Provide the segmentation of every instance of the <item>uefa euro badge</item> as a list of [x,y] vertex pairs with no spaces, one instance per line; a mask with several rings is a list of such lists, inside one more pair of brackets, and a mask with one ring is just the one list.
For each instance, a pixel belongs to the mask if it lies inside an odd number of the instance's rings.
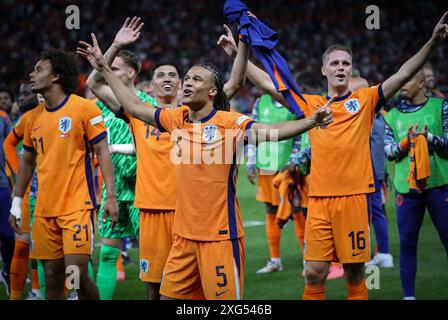
[[62,137],[67,137],[69,136],[68,132],[71,130],[72,124],[72,119],[69,117],[64,117],[59,119],[59,130],[63,133],[59,136]]
[[347,111],[352,114],[356,114],[360,109],[360,105],[358,99],[350,99],[344,103],[344,105]]
[[149,269],[149,261],[145,259],[141,259],[143,260],[140,260],[140,271],[143,273],[147,273]]
[[210,143],[214,141],[216,139],[218,130],[217,126],[213,124],[208,124],[210,125],[205,126],[203,135],[203,139],[206,143]]

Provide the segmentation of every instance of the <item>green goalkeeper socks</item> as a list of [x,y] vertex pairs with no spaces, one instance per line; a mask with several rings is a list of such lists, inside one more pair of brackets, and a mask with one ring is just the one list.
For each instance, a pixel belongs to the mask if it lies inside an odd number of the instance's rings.
[[37,262],[38,278],[40,289],[41,294],[41,298],[42,300],[46,300],[46,286],[45,273],[42,261],[40,260],[36,260]]
[[117,269],[116,265],[120,253],[120,249],[103,244],[101,247],[99,264],[96,282],[99,292],[101,300],[112,300],[115,292],[116,285]]
[[95,276],[93,266],[92,260],[90,258],[88,265],[88,271],[89,277],[93,280],[91,281],[95,281]]

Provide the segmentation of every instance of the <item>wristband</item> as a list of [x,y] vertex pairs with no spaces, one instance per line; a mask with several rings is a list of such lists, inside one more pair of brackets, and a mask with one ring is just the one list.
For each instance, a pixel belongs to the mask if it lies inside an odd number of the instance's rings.
[[21,197],[14,197],[12,202],[12,206],[11,207],[10,212],[16,219],[17,220],[21,220],[22,215],[22,211],[21,206],[23,198]]

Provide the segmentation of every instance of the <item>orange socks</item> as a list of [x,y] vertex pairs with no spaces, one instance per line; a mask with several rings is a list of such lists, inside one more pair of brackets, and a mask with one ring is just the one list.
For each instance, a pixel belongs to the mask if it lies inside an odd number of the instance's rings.
[[15,247],[13,259],[11,264],[10,275],[10,281],[11,289],[10,300],[20,300],[22,296],[22,292],[25,285],[28,272],[29,250],[29,245],[27,242],[16,240],[15,243]]
[[267,220],[266,229],[267,237],[269,248],[271,258],[280,258],[280,248],[281,230],[279,226],[275,224],[276,215],[274,214],[267,214]]
[[38,273],[37,269],[32,269],[31,272],[31,288],[34,290],[40,290],[39,282],[38,277]]
[[297,240],[301,248],[301,249],[303,253],[304,245],[305,225],[305,221],[306,221],[304,216],[301,211],[299,214],[293,214],[294,225],[295,227],[295,232]]
[[120,253],[117,260],[117,271],[119,272],[123,272],[125,271],[124,268],[123,264],[122,259],[121,253]]
[[365,278],[363,280],[357,283],[353,283],[347,282],[348,295],[347,299],[350,300],[368,300],[368,290],[365,282]]
[[325,300],[325,285],[316,285],[306,284],[305,286],[304,293],[302,299],[305,300]]

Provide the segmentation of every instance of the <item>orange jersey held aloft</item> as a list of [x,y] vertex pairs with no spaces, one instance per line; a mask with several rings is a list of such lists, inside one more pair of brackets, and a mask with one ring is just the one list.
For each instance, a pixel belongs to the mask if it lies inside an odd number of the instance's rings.
[[190,240],[209,241],[216,241],[239,238],[244,235],[240,208],[236,193],[237,165],[235,159],[238,159],[237,151],[242,151],[237,147],[241,141],[244,145],[244,136],[245,130],[250,128],[253,122],[250,118],[238,113],[213,110],[209,115],[200,121],[190,122],[189,117],[189,110],[187,106],[174,109],[158,109],[156,113],[156,121],[160,129],[170,132],[171,138],[176,144],[172,150],[171,159],[174,163],[178,196],[176,208],[176,215],[173,226],[173,233]]
[[97,206],[95,197],[93,165],[91,158],[92,146],[106,137],[106,131],[101,111],[93,102],[73,94],[66,97],[60,105],[53,109],[47,109],[44,102],[29,112],[29,120],[26,125],[23,143],[24,147],[27,151],[36,152],[37,170],[37,175],[39,183],[39,192],[36,202],[35,215],[45,217],[56,217],[66,215],[76,211],[90,209]]
[[[361,88],[352,93],[350,92],[345,96],[336,99],[330,107],[332,108],[334,121],[325,129],[316,128],[309,131],[310,142],[312,151],[310,177],[309,181],[310,185],[309,196],[343,196],[375,192],[374,180],[370,152],[370,135],[376,107],[384,101],[380,85],[368,88]],[[310,116],[319,106],[324,106],[329,99],[318,95],[304,95],[308,103]]]
[[176,186],[175,181],[174,166],[170,159],[170,154],[174,144],[171,140],[169,133],[165,132],[161,133],[159,129],[131,116],[127,112],[117,115],[129,123],[134,140],[136,150],[137,164],[137,172],[135,196],[135,207],[142,209],[174,210],[176,203]]

